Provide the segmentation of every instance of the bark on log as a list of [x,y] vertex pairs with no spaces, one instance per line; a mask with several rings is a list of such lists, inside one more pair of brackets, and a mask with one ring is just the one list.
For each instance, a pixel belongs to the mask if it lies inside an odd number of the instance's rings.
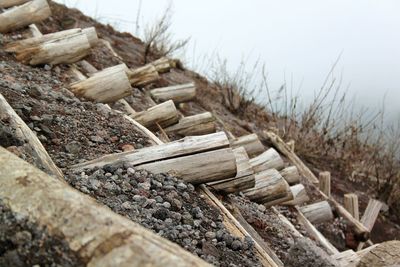
[[357,220],[359,220],[359,211],[358,200],[358,196],[355,194],[351,193],[349,194],[345,194],[344,197],[344,208]]
[[104,165],[128,162],[135,166],[167,159],[177,158],[183,156],[205,152],[229,147],[229,142],[226,136],[223,132],[219,132],[213,134],[200,136],[188,137],[172,142],[156,146],[148,147],[128,152],[106,155],[97,159],[72,166],[73,169],[82,170],[86,168],[103,167]]
[[179,118],[178,112],[172,100],[170,100],[160,104],[152,107],[145,111],[139,112],[131,116],[131,117],[144,126],[150,129],[157,129],[157,124],[164,128],[165,127],[172,125],[178,122]]
[[0,8],[7,8],[19,5],[21,5],[29,1],[30,0],[0,0]]
[[255,173],[261,172],[269,169],[273,169],[280,170],[284,167],[284,163],[278,152],[275,149],[271,148],[261,154],[256,157],[255,157],[250,160],[250,164],[251,164]]
[[24,49],[19,50],[16,52],[16,56],[17,60],[22,62],[26,64],[34,65],[45,64],[58,64],[65,63],[65,64],[77,62],[84,57],[89,54],[91,46],[85,33],[81,32],[76,34],[70,35],[63,38],[58,39]]
[[0,199],[6,199],[12,211],[27,217],[31,221],[41,225],[47,226],[51,234],[61,235],[67,246],[84,260],[86,265],[103,267],[108,266],[208,266],[209,265],[172,242],[166,240],[137,224],[121,216],[115,214],[108,208],[99,204],[91,198],[70,187],[65,184],[50,177],[0,147]]
[[169,100],[173,100],[175,104],[177,104],[190,101],[194,99],[196,95],[196,88],[194,83],[190,83],[186,84],[178,85],[166,87],[154,89],[150,91],[150,94],[153,99],[158,102],[163,102]]
[[142,87],[146,85],[154,82],[160,79],[160,77],[158,73],[156,68],[152,65],[151,64],[147,64],[147,65],[134,69],[130,69],[128,73],[128,75],[131,85],[135,87]]
[[293,200],[286,202],[283,203],[283,205],[291,205],[289,206],[301,205],[306,202],[310,200],[309,199],[307,192],[302,184],[296,184],[298,185],[291,186],[290,189],[292,193],[293,197]]
[[10,125],[15,131],[15,134],[17,138],[24,142],[26,142],[32,152],[32,156],[35,162],[35,166],[41,169],[44,169],[47,173],[55,176],[61,180],[63,180],[63,175],[61,171],[54,163],[41,143],[37,137],[32,131],[18,115],[14,110],[8,103],[4,97],[0,93],[0,112],[1,116],[7,117]]
[[252,188],[255,186],[255,177],[254,172],[249,162],[249,159],[245,149],[243,147],[239,147],[232,150],[234,154],[236,159],[237,171],[236,177],[223,180],[215,182],[209,183],[207,184],[215,190],[220,191],[227,193],[233,193]]
[[105,103],[109,103],[114,102],[128,95],[132,94],[132,88],[130,84],[129,80],[123,67],[126,67],[124,63],[116,67],[107,68],[102,71],[98,72],[88,79],[71,84],[70,89],[77,97],[81,97],[97,102]]
[[333,220],[333,215],[332,210],[328,202],[326,201],[323,201],[301,207],[300,210],[304,215],[311,223],[315,223],[315,224]]
[[257,257],[260,261],[263,266],[268,267],[280,267],[280,265],[273,260],[273,259],[252,236],[236,219],[225,207],[212,193],[205,185],[199,185],[199,192],[203,194],[207,202],[212,205],[222,213],[223,217],[223,223],[230,233],[240,238],[243,238],[247,236],[251,238],[254,243],[254,247]]
[[334,255],[339,253],[339,251],[321,234],[315,227],[303,214],[300,209],[296,206],[296,209],[298,213],[297,219],[299,223],[301,223],[305,228],[310,237],[311,237],[319,243],[325,250],[329,255]]
[[208,112],[195,115],[181,118],[177,124],[170,126],[164,129],[167,134],[175,134],[183,136],[200,135],[212,133],[216,131],[215,119],[212,113]]
[[306,165],[298,158],[296,154],[289,150],[286,145],[281,138],[272,132],[264,131],[263,136],[270,142],[285,156],[298,168],[300,174],[310,182],[311,187],[314,183],[314,189],[320,192],[320,193],[324,199],[329,200],[330,204],[334,207],[337,213],[344,218],[345,218],[349,225],[353,230],[359,240],[364,241],[368,240],[370,232],[364,225],[357,220],[355,220],[351,214],[339,203],[332,197],[328,197],[315,186],[318,185],[319,181],[316,177]]
[[244,191],[243,193],[251,200],[269,206],[275,205],[284,202],[294,199],[291,193],[289,185],[287,183],[277,170],[273,169],[269,169],[255,174],[255,187]]
[[46,0],[34,0],[24,4],[8,10],[0,14],[0,32],[4,33],[19,29],[27,26],[33,23],[36,23],[46,19],[51,15],[51,11],[49,6]]
[[231,148],[226,148],[197,154],[150,163],[137,166],[137,168],[147,170],[153,173],[165,173],[169,172],[179,177],[185,181],[194,184],[200,184],[225,179],[236,175],[236,160]]
[[298,172],[297,167],[293,166],[291,166],[286,168],[281,171],[280,172],[284,179],[291,185],[292,185],[296,184],[300,182],[300,176]]
[[231,145],[233,149],[234,148],[242,146],[246,149],[247,153],[250,158],[258,155],[265,151],[265,149],[263,145],[256,134],[252,134],[248,135],[242,136],[231,141]]
[[330,172],[326,171],[324,172],[320,172],[319,175],[319,187],[320,189],[326,196],[331,197],[331,176]]

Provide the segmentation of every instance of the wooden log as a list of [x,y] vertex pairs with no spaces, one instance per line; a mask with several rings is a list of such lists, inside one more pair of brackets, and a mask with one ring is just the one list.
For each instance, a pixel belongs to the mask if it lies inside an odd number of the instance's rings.
[[160,77],[158,73],[156,68],[152,65],[151,64],[147,64],[147,65],[134,69],[130,69],[128,73],[128,75],[131,85],[135,87],[142,87],[149,84],[159,80]]
[[138,168],[147,170],[155,174],[158,173],[165,173],[169,172],[175,175],[185,181],[194,184],[200,184],[225,179],[236,175],[237,170],[236,167],[236,160],[231,148],[226,148],[202,153],[159,161],[136,166]]
[[247,189],[255,187],[255,179],[254,172],[249,162],[249,158],[246,151],[243,147],[239,147],[232,150],[236,158],[237,172],[236,176],[233,178],[226,179],[215,182],[210,183],[206,184],[215,190],[220,191],[226,193],[233,193],[241,191]]
[[360,221],[365,227],[371,231],[373,227],[381,209],[383,204],[379,201],[374,199],[370,199],[368,203],[368,205]]
[[238,221],[225,207],[215,195],[204,185],[200,185],[198,190],[204,197],[207,202],[212,205],[218,210],[222,213],[224,226],[226,227],[231,234],[240,238],[249,237],[254,243],[254,247],[256,255],[262,265],[266,267],[280,267],[281,265],[273,260],[273,256],[269,255],[268,251],[264,250],[260,244],[252,236]]
[[156,146],[148,147],[127,152],[106,155],[94,160],[89,161],[72,166],[73,169],[82,170],[86,168],[103,167],[104,165],[128,162],[134,166],[158,161],[167,159],[176,158],[188,155],[190,155],[229,147],[229,142],[224,132],[219,132],[213,134],[200,136],[188,137],[172,142]]
[[34,65],[45,64],[58,64],[65,63],[65,64],[77,62],[84,57],[89,54],[91,46],[85,33],[81,32],[76,34],[70,35],[63,38],[58,39],[24,49],[18,50],[16,53],[16,59],[26,64]]
[[126,218],[113,213],[110,209],[100,204],[90,197],[83,194],[69,186],[49,176],[8,152],[0,147],[0,199],[6,199],[7,204],[13,212],[25,217],[31,222],[47,227],[51,233],[62,238],[65,243],[79,258],[84,259],[85,265],[102,267],[111,266],[209,266],[209,265],[172,242],[166,240]]
[[250,163],[252,166],[255,173],[261,172],[269,169],[273,169],[280,170],[284,167],[284,163],[278,152],[275,149],[271,148],[254,158],[250,159]]
[[328,202],[326,201],[322,201],[316,203],[301,207],[300,210],[308,220],[312,223],[320,223],[333,220],[333,215],[332,210]]
[[263,145],[256,134],[252,134],[248,135],[242,136],[231,141],[231,144],[232,148],[243,146],[246,150],[250,158],[258,155],[265,151],[265,149]]
[[291,166],[286,168],[281,171],[280,172],[283,177],[289,184],[289,185],[293,185],[299,183],[300,181],[300,176],[298,172],[297,167],[293,166]]
[[164,129],[167,134],[175,134],[183,136],[200,135],[212,133],[216,131],[215,119],[212,113],[209,112],[205,112],[200,114],[181,118],[177,124],[170,126]]
[[179,115],[175,106],[172,100],[170,100],[160,104],[152,107],[145,111],[139,112],[131,116],[131,117],[144,126],[150,129],[157,129],[157,123],[163,128],[177,123],[179,119]]
[[51,15],[51,11],[49,6],[46,0],[34,0],[28,2],[24,4],[8,10],[0,14],[0,32],[4,33],[19,29],[27,26],[33,23],[36,23],[46,19]]
[[132,89],[128,78],[123,68],[126,64],[122,64],[117,66],[118,68],[113,67],[105,69],[102,71],[95,74],[91,77],[85,80],[81,81],[71,84],[70,89],[77,97],[82,97],[93,101],[105,103],[109,103],[114,102],[128,95],[132,94]]
[[356,267],[396,267],[400,266],[400,241],[396,240],[391,241],[387,241],[380,244],[374,247],[367,252],[360,256],[360,260]]
[[282,139],[274,133],[266,131],[263,132],[263,137],[273,144],[276,149],[281,153],[289,159],[298,169],[300,174],[310,182],[310,186],[314,185],[314,189],[318,191],[324,199],[328,200],[335,209],[338,214],[344,218],[345,218],[348,224],[353,230],[357,238],[364,241],[368,240],[370,232],[364,225],[357,220],[355,220],[351,214],[339,203],[332,197],[329,197],[319,190],[315,185],[318,185],[319,181],[316,177],[306,165],[298,158],[296,154],[288,149]]
[[0,0],[0,8],[4,8],[2,9],[8,8],[19,5],[21,5],[29,1],[30,0]]
[[0,93],[0,112],[1,116],[7,118],[8,121],[11,128],[15,130],[15,134],[18,139],[26,143],[29,147],[32,153],[32,157],[34,161],[35,166],[46,171],[48,174],[53,175],[63,181],[63,175],[61,171],[54,163],[41,143],[37,137],[32,131],[18,115],[14,110],[8,103],[4,97]]
[[194,83],[187,83],[189,84],[184,84],[166,87],[154,89],[150,91],[150,94],[153,99],[158,102],[163,102],[169,100],[173,100],[175,104],[177,104],[190,101],[194,99],[196,95],[196,88]]
[[359,211],[358,200],[358,196],[355,194],[351,193],[349,194],[345,194],[344,197],[344,208],[357,220],[359,220]]
[[150,63],[150,64],[154,66],[157,72],[161,74],[162,73],[168,72],[171,68],[175,68],[178,66],[179,62],[179,61],[175,59],[171,59],[166,57],[163,57],[161,58]]
[[289,185],[276,169],[270,169],[261,172],[255,174],[255,187],[247,190],[243,191],[244,195],[248,197],[250,200],[269,206],[275,205],[284,202],[294,199],[291,193]]
[[295,206],[298,213],[297,214],[297,218],[298,222],[302,224],[306,230],[309,236],[311,237],[319,243],[325,250],[329,255],[334,255],[339,253],[339,251],[331,244],[305,216],[297,206]]
[[331,197],[331,176],[330,172],[326,171],[324,172],[320,172],[319,175],[319,187],[320,189],[326,196]]
[[296,184],[298,185],[291,186],[290,189],[292,193],[293,197],[293,200],[286,202],[283,203],[283,205],[295,206],[296,205],[301,205],[310,200],[309,199],[307,192],[302,184]]

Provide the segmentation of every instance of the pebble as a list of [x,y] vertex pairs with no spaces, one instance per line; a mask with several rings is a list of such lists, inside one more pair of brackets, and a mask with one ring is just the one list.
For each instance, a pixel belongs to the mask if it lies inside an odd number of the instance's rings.
[[241,241],[237,240],[236,240],[232,242],[231,247],[232,249],[236,251],[236,250],[240,250],[242,248],[242,244]]
[[214,239],[216,236],[217,235],[213,232],[209,232],[211,231],[205,233],[205,237],[208,239]]
[[80,152],[81,148],[81,147],[80,143],[76,141],[73,141],[69,143],[65,146],[65,150],[69,153],[74,154],[78,154]]
[[125,201],[127,202],[122,203],[121,207],[126,210],[131,210],[132,208],[132,206],[130,202],[129,201]]
[[178,190],[182,190],[182,191],[187,189],[187,185],[183,184],[185,183],[180,182],[179,184],[178,182],[177,188]]
[[165,202],[161,205],[163,205],[163,207],[167,208],[165,209],[170,209],[171,208],[171,204],[169,202]]

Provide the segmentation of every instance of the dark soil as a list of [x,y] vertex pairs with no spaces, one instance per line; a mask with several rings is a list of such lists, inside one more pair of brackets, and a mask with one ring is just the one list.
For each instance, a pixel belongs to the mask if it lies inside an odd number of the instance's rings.
[[38,68],[34,68],[17,63],[11,58],[3,54],[4,61],[0,64],[0,91],[17,113],[37,135],[56,164],[62,168],[87,160],[97,158],[105,154],[120,152],[128,145],[138,149],[149,145],[148,139],[136,131],[130,123],[119,114],[110,111],[103,105],[90,102],[82,102],[66,89],[66,85],[63,81],[62,68],[57,67],[48,71]]
[[51,267],[59,266],[72,267],[85,265],[74,252],[69,249],[69,245],[63,241],[62,237],[52,234],[46,229],[30,221],[23,215],[12,212],[8,206],[0,199],[0,266],[28,267],[35,266]]
[[192,253],[217,266],[259,266],[260,264],[254,254],[252,241],[246,238],[242,240],[229,234],[222,222],[222,215],[209,205],[198,195],[193,185],[184,182],[168,174],[159,174],[155,175],[143,170],[136,170],[128,164],[108,165],[100,169],[95,169],[77,173],[70,173],[66,175],[66,180],[74,187],[84,193],[88,194],[109,207],[115,212],[136,222],[164,237],[178,244]]

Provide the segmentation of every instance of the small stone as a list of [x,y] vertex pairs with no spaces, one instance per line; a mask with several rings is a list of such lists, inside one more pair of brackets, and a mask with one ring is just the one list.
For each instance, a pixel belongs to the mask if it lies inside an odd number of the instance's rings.
[[169,202],[165,202],[162,204],[164,208],[165,207],[167,209],[168,209],[172,206],[171,205]]
[[264,212],[266,209],[267,208],[263,205],[258,205],[258,209],[260,212]]
[[187,189],[187,185],[181,182],[177,185],[177,189],[179,190],[183,190],[182,191]]
[[90,140],[96,143],[104,143],[105,140],[101,137],[99,136],[90,136]]
[[195,188],[192,184],[188,184],[187,187],[187,189],[191,192],[192,192],[196,189]]
[[131,151],[135,150],[135,147],[133,145],[129,144],[126,144],[121,147],[121,148],[123,152]]
[[205,237],[210,240],[215,238],[216,236],[217,235],[213,232],[209,231],[205,233]]
[[30,119],[33,121],[42,121],[42,119],[40,117],[36,116],[30,116]]
[[164,201],[162,197],[161,196],[157,196],[154,198],[157,203],[162,203]]
[[223,238],[222,238],[225,243],[229,246],[234,242],[232,241],[234,241],[232,236],[230,234],[226,233],[224,233],[223,236]]
[[147,182],[143,182],[145,183],[140,183],[138,184],[138,188],[140,188],[146,190],[150,190],[151,186],[151,184]]
[[181,209],[183,205],[182,202],[177,199],[173,199],[173,205],[176,209],[180,210]]
[[31,233],[27,231],[20,231],[22,232],[17,232],[12,239],[12,242],[17,245],[21,245],[29,243],[31,241],[32,237]]
[[231,247],[232,249],[236,251],[236,250],[240,250],[242,248],[242,244],[241,241],[237,240],[236,240],[232,242]]
[[81,148],[81,147],[80,143],[76,141],[73,141],[69,143],[65,146],[66,151],[69,153],[74,154],[78,154],[80,152]]
[[132,209],[132,206],[130,202],[129,201],[125,201],[127,202],[122,203],[121,207],[126,210],[128,210]]

